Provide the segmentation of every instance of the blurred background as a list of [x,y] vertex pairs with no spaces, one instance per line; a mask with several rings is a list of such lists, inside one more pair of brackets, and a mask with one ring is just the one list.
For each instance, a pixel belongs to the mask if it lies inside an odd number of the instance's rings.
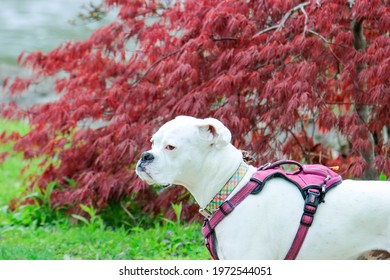
[[108,22],[114,18],[113,12],[109,13],[102,21],[83,21],[77,16],[81,13],[85,13],[87,8],[92,4],[98,5],[103,1],[99,0],[0,0],[0,63],[14,65],[19,54],[23,51],[28,51],[41,50],[46,52],[51,50],[63,41],[83,39],[88,37],[91,32],[103,24]]
[[[92,20],[84,20],[80,14],[87,14],[91,8],[91,5],[95,7],[102,3],[102,0],[0,0],[0,82],[7,76],[13,77],[18,75],[22,76],[26,75],[26,69],[21,69],[17,64],[17,59],[22,52],[27,53],[40,50],[45,53],[50,51],[60,44],[72,40],[79,40],[86,39],[95,30],[99,27],[111,21],[115,18],[115,11],[110,11],[100,21]],[[34,95],[29,95],[28,101],[25,96],[17,100],[20,105],[31,105],[32,103],[49,101],[51,98],[50,94],[51,82],[49,81],[35,89]],[[3,95],[0,88],[0,103],[15,99],[16,98]]]

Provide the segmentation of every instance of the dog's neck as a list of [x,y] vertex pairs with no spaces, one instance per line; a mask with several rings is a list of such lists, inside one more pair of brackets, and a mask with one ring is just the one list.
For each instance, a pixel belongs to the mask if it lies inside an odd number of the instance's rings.
[[[201,208],[205,208],[208,204],[221,189],[236,171],[242,162],[242,153],[232,145],[230,143],[228,146],[224,147],[222,153],[220,149],[218,153],[211,151],[208,155],[208,157],[201,169],[192,176],[190,182],[179,182],[179,184],[187,188],[193,196]],[[203,175],[207,173],[207,177]]]
[[199,212],[207,218],[210,218],[220,207],[223,203],[225,203],[228,198],[240,184],[249,170],[249,167],[243,160],[240,165],[236,171],[220,190],[213,198],[206,207],[200,208]]

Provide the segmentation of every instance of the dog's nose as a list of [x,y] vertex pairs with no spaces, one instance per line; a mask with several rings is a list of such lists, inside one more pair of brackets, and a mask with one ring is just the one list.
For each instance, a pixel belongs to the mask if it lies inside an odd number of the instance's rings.
[[148,152],[143,152],[145,153],[142,153],[141,157],[141,161],[146,162],[148,162],[149,160],[149,162],[154,160],[154,155],[152,153]]

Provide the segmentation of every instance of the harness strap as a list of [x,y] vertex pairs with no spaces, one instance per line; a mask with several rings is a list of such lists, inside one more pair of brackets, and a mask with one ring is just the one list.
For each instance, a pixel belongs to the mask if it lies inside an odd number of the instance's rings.
[[213,259],[217,260],[219,259],[215,248],[215,235],[214,230],[217,225],[228,215],[233,211],[235,207],[241,203],[249,194],[258,187],[258,180],[251,178],[247,185],[236,193],[230,200],[226,200],[213,215],[210,219],[205,219],[202,229],[202,233],[206,240],[206,246],[210,253]]
[[318,205],[321,201],[321,192],[317,189],[309,189],[305,200],[304,211],[301,218],[300,224],[295,237],[291,246],[284,260],[295,260],[302,246],[307,234],[310,227],[313,221],[315,212],[316,212]]
[[306,237],[307,233],[309,229],[309,226],[307,226],[300,224],[299,228],[297,232],[293,242],[285,258],[285,260],[295,260],[301,248]]
[[[205,219],[202,229],[202,233],[205,238],[206,245],[213,259],[218,259],[216,248],[215,227],[228,215],[233,211],[235,207],[241,203],[249,194],[256,194],[260,192],[265,184],[265,182],[280,173],[273,169],[283,164],[293,164],[298,165],[299,169],[293,173],[285,174],[292,175],[296,175],[302,172],[305,172],[303,166],[293,161],[280,161],[273,164],[268,164],[258,168],[264,172],[262,173],[255,173],[246,186],[240,190],[229,200],[225,201],[210,219]],[[342,180],[340,176],[332,176],[326,175],[326,179],[322,179],[322,183],[317,185],[312,185],[308,188],[303,188],[302,193],[304,197],[305,201],[303,212],[298,229],[292,244],[284,260],[292,260],[296,258],[301,248],[307,234],[308,230],[312,223],[318,206],[323,201],[326,191],[339,184]],[[324,170],[308,169],[306,171],[312,174],[318,173],[320,177],[324,177]],[[291,181],[298,187],[301,185],[296,182]],[[282,177],[290,181],[284,174]]]
[[[240,204],[243,200],[257,188],[259,183],[258,179],[252,178],[245,188],[242,189],[230,200],[225,201],[210,219],[205,219],[202,229],[202,233],[206,238],[206,246],[214,260],[219,260],[215,246],[216,240],[214,232],[215,227],[228,215],[233,211],[236,206]],[[284,260],[295,260],[303,244],[309,229],[313,221],[316,210],[321,198],[321,192],[317,189],[309,189],[306,197],[304,209],[296,235],[290,248]]]

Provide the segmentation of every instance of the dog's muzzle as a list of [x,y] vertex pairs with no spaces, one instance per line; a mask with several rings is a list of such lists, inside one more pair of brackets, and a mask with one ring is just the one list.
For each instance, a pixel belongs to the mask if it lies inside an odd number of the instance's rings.
[[154,154],[150,152],[146,152],[142,153],[141,157],[137,164],[136,169],[137,174],[144,180],[146,181],[150,184],[158,184],[164,188],[165,188],[174,185],[170,183],[166,184],[157,183],[154,179],[150,173],[150,170],[147,170],[147,166],[154,162],[155,158]]
[[138,171],[144,172],[146,171],[145,166],[153,162],[155,158],[153,154],[149,152],[144,152],[143,154],[142,152],[141,158],[138,163],[137,166]]

